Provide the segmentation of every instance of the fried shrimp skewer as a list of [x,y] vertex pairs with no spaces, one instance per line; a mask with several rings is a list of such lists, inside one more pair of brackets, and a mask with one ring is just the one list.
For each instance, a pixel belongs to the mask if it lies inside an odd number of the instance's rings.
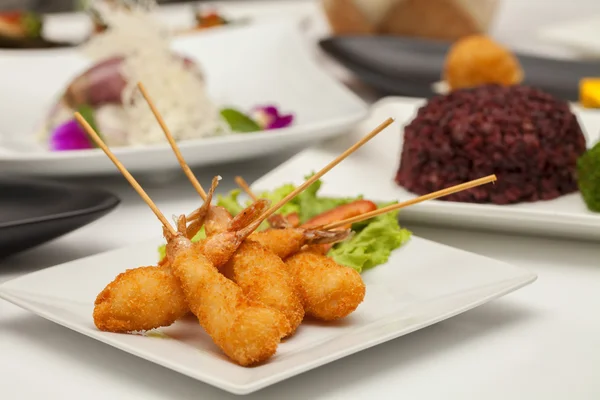
[[[311,178],[287,196],[271,209],[267,210],[262,218],[264,220],[272,215],[283,205],[315,181],[353,152],[372,138],[392,123],[393,119],[389,118],[374,130],[339,156]],[[76,117],[80,123],[111,159],[119,169],[120,165],[120,164],[108,149],[97,136],[93,130],[79,114],[76,114]],[[124,168],[120,169],[132,184],[135,189],[146,199],[145,194],[141,188]],[[158,217],[162,215],[157,209],[153,208],[153,210]],[[161,220],[166,227],[168,224],[163,216]],[[223,243],[214,241],[217,248]],[[236,239],[246,239],[239,236],[233,238]],[[223,246],[229,249],[234,246]],[[152,207],[152,203],[148,202]],[[199,218],[203,217],[200,214]],[[205,243],[201,244],[205,246]]]
[[[304,310],[297,286],[282,260],[273,253],[258,243],[247,238],[240,246],[222,270],[223,274],[238,284],[249,298],[281,311],[286,317],[289,323],[289,330],[284,333],[284,337],[292,335],[304,318]],[[206,225],[207,236],[218,235],[227,230],[228,222],[220,224]],[[229,213],[227,218],[231,219]]]
[[[266,249],[258,243],[247,240],[243,241],[239,247],[236,246],[232,258],[229,250],[216,247],[211,245],[216,239],[220,243],[236,243],[235,241],[221,240],[222,236],[227,235],[239,228],[254,217],[256,210],[264,205],[269,206],[264,200],[257,199],[254,203],[255,207],[243,211],[234,218],[222,207],[214,207],[210,204],[216,183],[215,181],[207,195],[184,159],[171,133],[142,84],[137,85],[150,106],[177,158],[182,169],[204,202],[199,211],[191,214],[197,214],[198,220],[187,227],[186,232],[187,237],[194,236],[203,224],[208,238],[199,245],[199,249],[217,268],[228,262],[229,277],[240,287],[248,298],[262,303],[283,313],[289,322],[289,327],[282,336],[290,336],[300,324],[304,316],[304,310],[296,286],[281,259]],[[259,213],[267,210],[264,206]],[[209,250],[217,248],[219,254],[215,251]]]
[[[303,297],[306,314],[322,320],[332,320],[342,318],[354,311],[365,295],[365,288],[360,275],[353,269],[344,267],[336,263],[331,259],[310,249],[306,249],[290,256],[285,261],[286,265],[298,282]],[[443,196],[455,192],[491,182],[497,180],[494,174],[486,177],[455,186],[401,203],[392,205],[341,220],[326,224],[325,228],[343,227],[358,222],[426,200]]]
[[[297,214],[292,216],[292,222],[289,221],[288,216],[274,215],[268,219],[270,225],[273,229],[254,233],[251,238],[266,246],[282,258],[288,257],[307,245],[313,250],[317,250],[324,254],[336,243],[346,239],[350,232],[351,224],[338,228],[339,234],[334,233],[323,230],[313,230],[323,225],[359,215],[377,209],[376,203],[366,200],[359,200],[343,205],[312,218],[301,225]],[[258,201],[259,197],[252,191],[247,183],[241,176],[236,176],[235,181],[242,190],[254,201]]]
[[[231,359],[242,366],[248,366],[266,360],[276,352],[287,319],[278,311],[247,299],[237,285],[223,276],[212,264],[193,244],[186,236],[186,225],[185,216],[179,216],[177,231],[170,225],[164,216],[137,182],[108,148],[93,129],[80,114],[76,112],[75,117],[98,146],[102,149],[133,187],[149,206],[162,223],[164,236],[167,241],[167,251],[172,271],[179,281],[189,307],[198,319],[201,325],[219,348]],[[261,223],[261,219],[247,227],[241,235],[246,237]]]
[[[323,255],[323,249],[313,245],[301,250],[307,242],[306,233],[311,231],[302,229],[302,224],[300,228],[276,229],[255,233],[251,237],[280,255],[284,260],[288,271],[294,278],[301,296],[306,315],[322,320],[329,321],[345,317],[354,311],[364,299],[366,292],[366,287],[359,273],[353,269],[339,265],[332,259]],[[357,215],[361,211],[368,212],[375,203],[358,203],[353,207],[342,206],[337,212],[333,209],[306,222],[307,226],[316,226]],[[235,182],[252,198],[257,198],[242,178],[238,177]]]
[[227,356],[242,366],[249,366],[270,358],[276,351],[282,336],[289,328],[289,323],[283,314],[277,310],[247,298],[240,287],[219,272],[185,235],[185,217],[181,215],[179,232],[174,236],[166,230],[167,252],[173,272],[179,279],[189,307],[211,338]]
[[[169,326],[190,312],[189,308],[179,282],[172,272],[166,256],[161,262],[158,267],[152,266],[130,269],[118,275],[96,298],[93,316],[95,324],[100,330],[119,333],[142,331]],[[224,245],[220,240],[213,240],[208,243],[202,243],[202,248],[211,259],[230,259],[231,249],[236,245]],[[246,221],[231,221],[236,228],[242,229]],[[252,211],[254,218],[258,217],[264,210],[264,206]]]

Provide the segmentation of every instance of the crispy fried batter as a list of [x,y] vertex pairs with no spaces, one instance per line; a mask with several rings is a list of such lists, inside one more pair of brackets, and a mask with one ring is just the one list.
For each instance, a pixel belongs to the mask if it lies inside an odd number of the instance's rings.
[[297,252],[305,245],[311,245],[331,243],[335,243],[343,240],[352,234],[350,230],[329,231],[315,230],[300,228],[287,228],[285,229],[269,229],[264,231],[252,233],[249,238],[261,244],[281,258],[284,259]]
[[[282,335],[286,337],[294,333],[304,317],[304,311],[296,285],[282,260],[276,255],[258,243],[247,239],[237,249],[234,254],[224,266],[216,265],[226,277],[231,279],[240,286],[246,296],[251,300],[259,301],[265,305],[281,311],[289,321],[289,330]],[[210,241],[214,237],[218,237],[235,228],[240,228],[243,226],[234,222],[237,218],[232,218],[230,214],[219,207],[211,207],[206,223],[206,232]],[[225,258],[204,250],[203,252],[212,263],[219,262]],[[248,223],[256,219],[247,215],[242,218]],[[198,248],[202,249],[206,246],[201,244]]]
[[228,264],[226,269],[231,271],[231,277],[240,287],[249,299],[258,301],[269,307],[279,310],[285,315],[289,323],[289,331],[283,333],[285,337],[292,335],[303,320],[304,311],[297,286],[282,260],[276,255],[257,242],[246,240],[239,248]]
[[118,275],[96,298],[93,316],[95,325],[103,331],[122,333],[147,330],[170,325],[187,313],[189,309],[182,291],[175,276],[167,269],[153,266],[146,266],[128,270]]
[[254,233],[248,238],[261,244],[281,258],[284,259],[290,255],[300,250],[305,243],[304,231],[300,229],[270,229]]
[[252,365],[270,358],[276,351],[283,333],[290,329],[288,321],[281,312],[250,300],[244,295],[241,288],[223,275],[185,238],[178,237],[169,241],[167,249],[173,273],[178,277],[190,308],[199,320],[201,325],[221,350],[231,359],[242,366]]
[[284,260],[288,270],[295,278],[299,288],[306,314],[315,318],[327,321],[339,319],[345,317],[354,311],[364,299],[366,288],[361,276],[358,272],[350,268],[339,265],[330,258],[316,252],[308,250],[303,250]]

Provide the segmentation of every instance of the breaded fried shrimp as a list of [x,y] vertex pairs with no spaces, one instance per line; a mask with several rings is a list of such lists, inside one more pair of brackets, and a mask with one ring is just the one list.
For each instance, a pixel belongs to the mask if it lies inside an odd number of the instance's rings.
[[365,285],[359,273],[353,269],[338,264],[332,259],[312,250],[304,250],[294,254],[285,260],[286,266],[297,282],[306,314],[315,318],[326,321],[344,318],[355,310],[364,299],[366,290]]
[[[94,312],[94,320],[97,327],[102,330],[114,332],[124,332],[143,331],[171,325],[175,321],[188,313],[189,309],[178,281],[171,271],[167,256],[155,267],[145,267],[128,270],[122,273],[101,292],[96,301]],[[210,241],[204,241],[197,245],[198,249],[205,252],[210,261],[218,262],[220,266],[228,261],[231,256],[248,233],[228,232],[223,235],[212,237]],[[268,203],[264,204],[251,206],[252,212],[245,213],[244,221],[236,220],[235,227],[241,227],[243,223],[249,223],[253,214],[255,219],[263,212]],[[209,214],[208,207],[205,215]]]
[[298,290],[293,278],[288,272],[285,264],[279,257],[258,243],[247,239],[238,249],[226,267],[231,273],[231,277],[240,287],[248,298],[262,303],[266,306],[279,310],[284,314],[289,323],[289,330],[284,333],[284,337],[293,334],[304,318],[304,310]]
[[289,323],[281,312],[250,300],[244,295],[241,288],[221,274],[210,262],[183,234],[168,239],[167,252],[174,275],[179,279],[189,307],[199,320],[200,324],[221,350],[234,361],[243,366],[248,366],[268,359],[275,353],[283,333],[289,329]]
[[154,266],[146,266],[128,270],[120,274],[97,295],[93,315],[94,322],[99,330],[120,333],[149,330],[170,325],[187,313],[189,309],[183,292],[179,286],[177,278],[166,269]]
[[297,228],[287,228],[285,229],[270,229],[259,232],[254,232],[249,238],[261,244],[281,258],[284,259],[301,250],[306,245],[312,245],[330,243],[335,243],[347,239],[351,233],[351,230],[335,231],[326,231]]
[[[289,330],[283,333],[284,338],[294,333],[304,317],[304,311],[296,285],[282,260],[276,255],[256,242],[246,239],[238,248],[222,270],[224,274],[238,284],[248,298],[252,300],[258,301],[283,313],[289,322]],[[208,213],[205,229],[208,236],[206,243],[225,234],[232,228],[239,228],[240,224],[235,221],[240,218],[240,214],[233,219],[229,213],[219,207],[211,207]],[[212,256],[213,252],[204,250],[204,254],[208,257],[220,260],[220,258]],[[242,220],[246,223],[253,217],[241,215]],[[206,244],[200,244],[199,248],[203,248]]]

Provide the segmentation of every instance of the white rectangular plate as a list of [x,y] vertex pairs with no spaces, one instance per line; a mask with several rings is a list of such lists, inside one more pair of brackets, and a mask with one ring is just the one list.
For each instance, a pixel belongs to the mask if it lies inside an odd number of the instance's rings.
[[281,344],[276,355],[263,365],[251,368],[237,366],[226,358],[209,339],[197,323],[192,320],[178,322],[171,327],[160,329],[166,338],[99,332],[92,321],[93,302],[96,296],[116,275],[126,269],[156,263],[156,246],[160,241],[136,245],[81,259],[47,269],[7,282],[0,286],[0,297],[54,322],[132,354],[227,391],[238,394],[247,394],[314,368],[446,319],[513,291],[535,280],[537,275],[505,263],[414,237],[403,247],[394,252],[388,263],[363,273],[367,289],[365,300],[354,313],[344,320],[330,324],[304,323],[295,335]]
[[[290,182],[301,183],[307,173],[321,168],[388,117],[396,117],[396,122],[336,167],[323,178],[325,183],[320,192],[325,195],[355,196],[358,192],[371,199],[384,201],[395,200],[404,201],[417,196],[397,185],[394,180],[399,165],[403,135],[403,127],[414,118],[418,107],[423,104],[423,100],[410,98],[391,97],[382,100],[373,106],[370,117],[356,128],[352,135],[346,135],[300,153],[262,178],[253,185],[257,190],[268,189],[275,183]],[[550,236],[596,240],[600,240],[600,214],[588,210],[579,193],[573,193],[553,200],[511,205],[474,204],[432,200],[414,205],[401,211],[401,221],[426,224]],[[590,147],[600,139],[600,112],[573,107],[578,117]]]
[[[313,59],[297,25],[286,20],[281,22],[268,22],[199,33],[174,39],[173,49],[198,61],[205,73],[208,93],[218,106],[233,106],[247,111],[258,105],[275,104],[285,112],[293,112],[297,118],[291,127],[276,130],[190,140],[179,143],[184,156],[192,167],[247,159],[303,145],[307,145],[348,132],[356,123],[367,117],[368,106],[348,89],[321,69]],[[34,131],[53,103],[71,79],[89,67],[89,61],[72,49],[19,53],[0,53],[0,63],[3,73],[0,77],[0,88],[11,95],[0,98],[0,169],[18,173],[41,175],[68,175],[113,174],[118,172],[100,149],[59,152],[50,152],[34,141]],[[159,145],[115,148],[114,152],[132,173],[157,171],[180,168],[167,143]]]

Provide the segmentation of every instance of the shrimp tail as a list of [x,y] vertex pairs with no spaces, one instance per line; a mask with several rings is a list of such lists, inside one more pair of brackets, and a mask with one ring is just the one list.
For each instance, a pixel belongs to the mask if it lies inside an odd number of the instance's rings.
[[187,230],[186,225],[187,227],[187,220],[185,215],[180,215],[177,220],[177,229],[178,233],[185,235]]
[[191,213],[186,217],[187,221],[192,222],[188,228],[187,227],[186,236],[190,238],[194,237],[203,226],[208,214],[211,204],[214,193],[217,187],[220,180],[219,176],[213,178],[210,189],[207,194],[207,196],[202,206]]
[[[223,230],[218,226],[210,221],[207,222],[206,231],[208,235],[207,239],[198,242],[199,249],[202,253],[216,268],[220,268],[227,263],[237,250],[242,243],[251,233],[255,231],[262,222],[261,217],[265,209],[269,207],[271,201],[265,200],[260,200],[245,209],[228,224],[227,229]],[[235,229],[241,226],[241,229]]]
[[227,230],[231,232],[238,231],[242,230],[247,227],[259,218],[271,205],[271,201],[266,199],[259,199],[244,209],[231,220]]
[[306,240],[306,244],[310,245],[323,244],[331,244],[340,242],[349,239],[353,233],[351,229],[346,229],[344,230],[334,230],[330,231],[320,230],[307,230],[304,234]]
[[290,224],[291,227],[296,227],[300,226],[300,219],[298,213],[294,212],[290,213],[285,216],[286,221]]
[[206,235],[209,236],[219,233],[227,232],[230,223],[233,218],[229,212],[223,207],[219,206],[212,206],[209,210],[206,221],[204,226]]
[[294,227],[292,223],[289,222],[287,218],[280,214],[275,214],[268,218],[268,221],[271,228],[278,229],[285,229]]

